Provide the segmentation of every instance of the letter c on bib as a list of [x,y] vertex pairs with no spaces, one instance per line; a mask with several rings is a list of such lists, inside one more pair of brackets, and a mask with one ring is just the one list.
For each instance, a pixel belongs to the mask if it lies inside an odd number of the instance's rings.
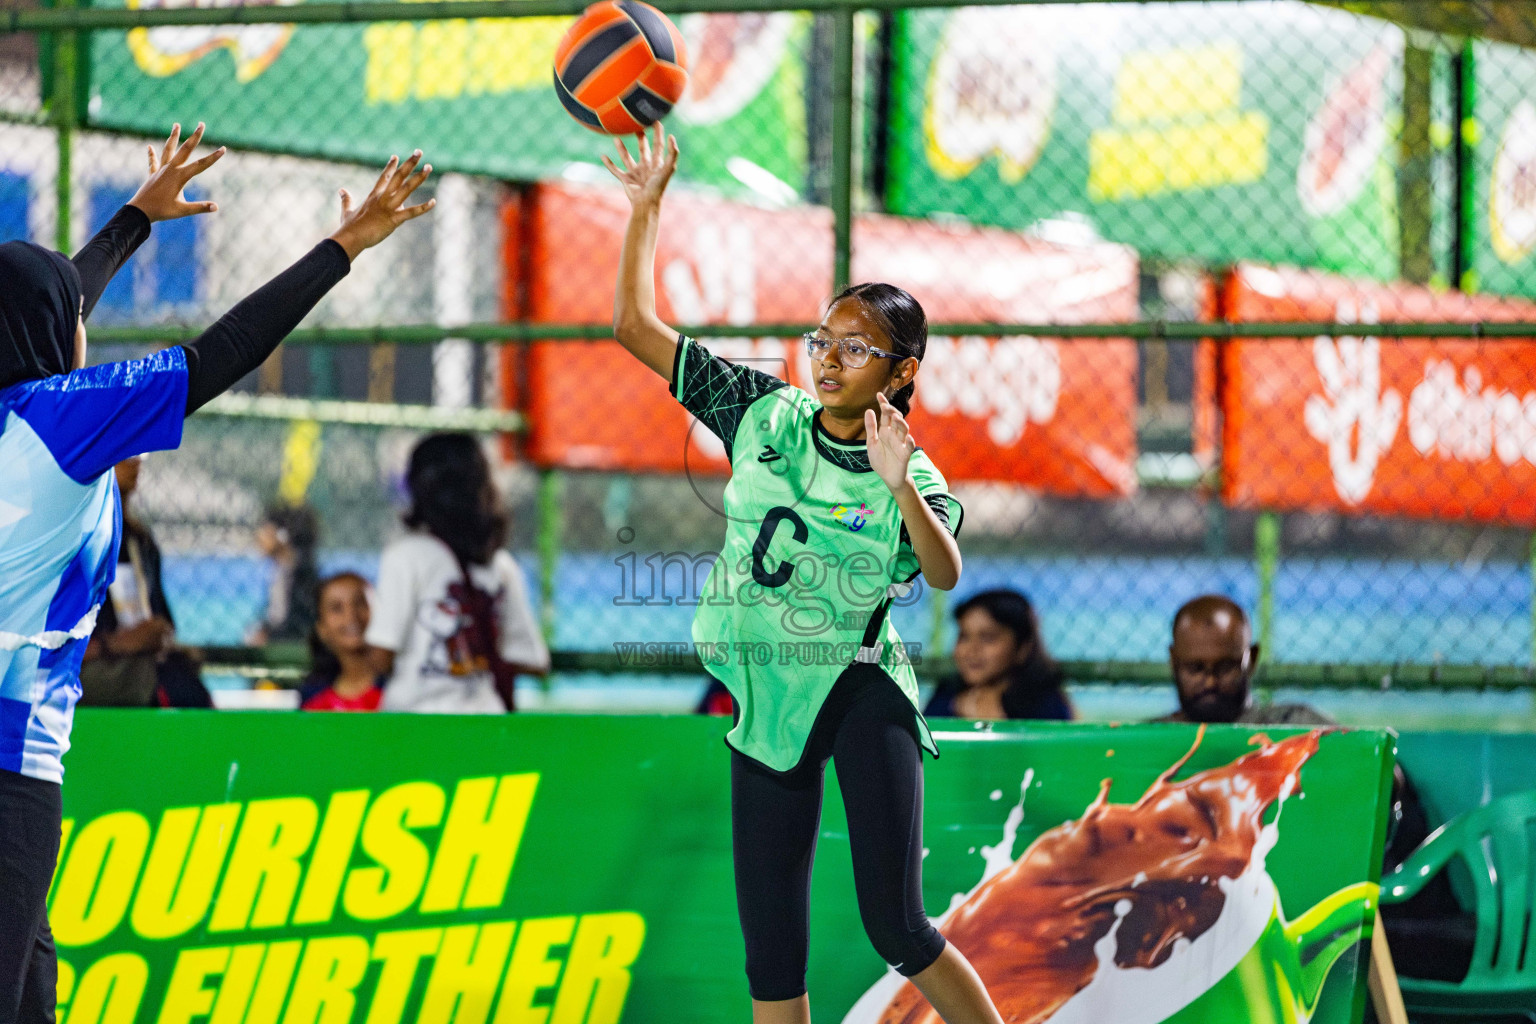
[[765,569],[764,558],[779,523],[785,519],[793,523],[792,537],[795,542],[804,544],[808,537],[808,527],[801,517],[792,509],[784,506],[774,506],[766,513],[753,547],[752,574],[755,581],[765,588],[778,588],[784,586],[792,576],[794,569],[792,562],[782,560],[778,568],[771,573]]

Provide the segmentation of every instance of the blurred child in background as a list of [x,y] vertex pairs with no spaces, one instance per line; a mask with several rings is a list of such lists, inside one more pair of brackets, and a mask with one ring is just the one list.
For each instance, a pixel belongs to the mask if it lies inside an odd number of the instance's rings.
[[307,638],[316,620],[315,595],[318,582],[317,551],[319,532],[318,516],[310,506],[277,502],[267,508],[256,530],[256,543],[262,554],[272,561],[275,570],[269,587],[267,605],[262,618],[249,632],[248,642],[257,646],[274,641],[295,641]]
[[315,596],[317,619],[308,639],[311,656],[311,670],[301,687],[301,701],[303,710],[332,711],[378,711],[382,697],[381,680],[375,673],[365,638],[370,619],[368,582],[354,572],[343,572],[327,578],[318,585]]
[[378,671],[389,673],[384,700],[385,710],[456,713],[501,713],[515,709],[515,675],[547,673],[550,662],[521,568],[503,546],[509,525],[485,455],[475,437],[461,433],[436,433],[421,440],[411,453],[406,477],[411,505],[404,522],[411,532],[389,544],[381,555],[376,600],[366,634]]

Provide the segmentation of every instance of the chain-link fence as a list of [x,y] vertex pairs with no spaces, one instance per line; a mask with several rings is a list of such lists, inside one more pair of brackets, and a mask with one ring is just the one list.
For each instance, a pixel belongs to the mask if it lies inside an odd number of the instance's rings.
[[[935,324],[917,385],[912,427],[964,505],[965,578],[953,595],[917,591],[895,611],[902,634],[942,654],[953,639],[952,600],[994,585],[1023,589],[1040,609],[1047,643],[1078,679],[1164,679],[1170,616],[1188,596],[1224,592],[1252,611],[1275,683],[1527,686],[1536,646],[1536,339],[1536,192],[1536,5],[1265,2],[1041,4],[952,8],[738,12],[672,8],[689,46],[690,92],[669,120],[684,154],[665,209],[656,271],[659,311],[724,353],[806,385],[808,361],[795,342],[843,280],[886,280],[911,290]],[[571,670],[651,668],[629,643],[687,643],[700,568],[723,540],[724,451],[606,333],[627,203],[597,161],[611,146],[567,117],[549,85],[549,59],[568,17],[350,21],[389,13],[369,8],[242,9],[260,24],[194,25],[206,12],[145,6],[132,12],[0,9],[0,27],[56,29],[0,35],[0,236],[78,246],[126,200],[142,176],[144,141],[199,120],[232,152],[196,186],[221,204],[218,215],[164,224],[109,290],[93,319],[93,359],[109,359],[186,336],[301,254],[335,221],[337,186],[360,187],[388,155],[420,146],[435,165],[436,211],[363,259],[277,357],[191,423],[182,450],[149,460],[136,503],[160,536],[181,637],[208,646],[238,645],[261,616],[273,571],[253,541],[266,506],[302,501],[321,516],[320,567],[372,568],[397,525],[404,455],[423,430],[455,424],[487,432],[515,518],[513,544],[535,586],[551,644]],[[454,8],[477,14],[536,9],[472,2]]]

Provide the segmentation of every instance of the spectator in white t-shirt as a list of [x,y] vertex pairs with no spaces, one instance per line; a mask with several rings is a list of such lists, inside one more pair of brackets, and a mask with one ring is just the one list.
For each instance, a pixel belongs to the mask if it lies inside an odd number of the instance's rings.
[[412,505],[404,520],[412,532],[388,545],[381,556],[377,588],[365,640],[375,649],[376,666],[389,677],[383,696],[382,710],[454,713],[498,713],[514,710],[514,675],[547,673],[550,658],[530,606],[524,574],[503,545],[507,526],[487,460],[477,441],[465,433],[437,433],[421,440],[411,454],[406,478]]

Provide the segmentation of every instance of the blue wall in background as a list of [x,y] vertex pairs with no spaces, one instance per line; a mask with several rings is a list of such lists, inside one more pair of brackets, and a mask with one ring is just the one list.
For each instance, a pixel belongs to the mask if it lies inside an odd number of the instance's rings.
[[[93,315],[93,322],[128,321],[138,319],[159,319],[179,306],[187,306],[197,300],[202,278],[201,250],[203,246],[201,218],[188,217],[157,224],[150,239],[106,288]],[[90,191],[89,221],[92,232],[98,230],[132,197],[133,189],[102,185]],[[194,187],[185,191],[190,202],[202,197]]]
[[0,241],[29,240],[28,229],[30,194],[30,183],[27,177],[13,172],[0,170]]

